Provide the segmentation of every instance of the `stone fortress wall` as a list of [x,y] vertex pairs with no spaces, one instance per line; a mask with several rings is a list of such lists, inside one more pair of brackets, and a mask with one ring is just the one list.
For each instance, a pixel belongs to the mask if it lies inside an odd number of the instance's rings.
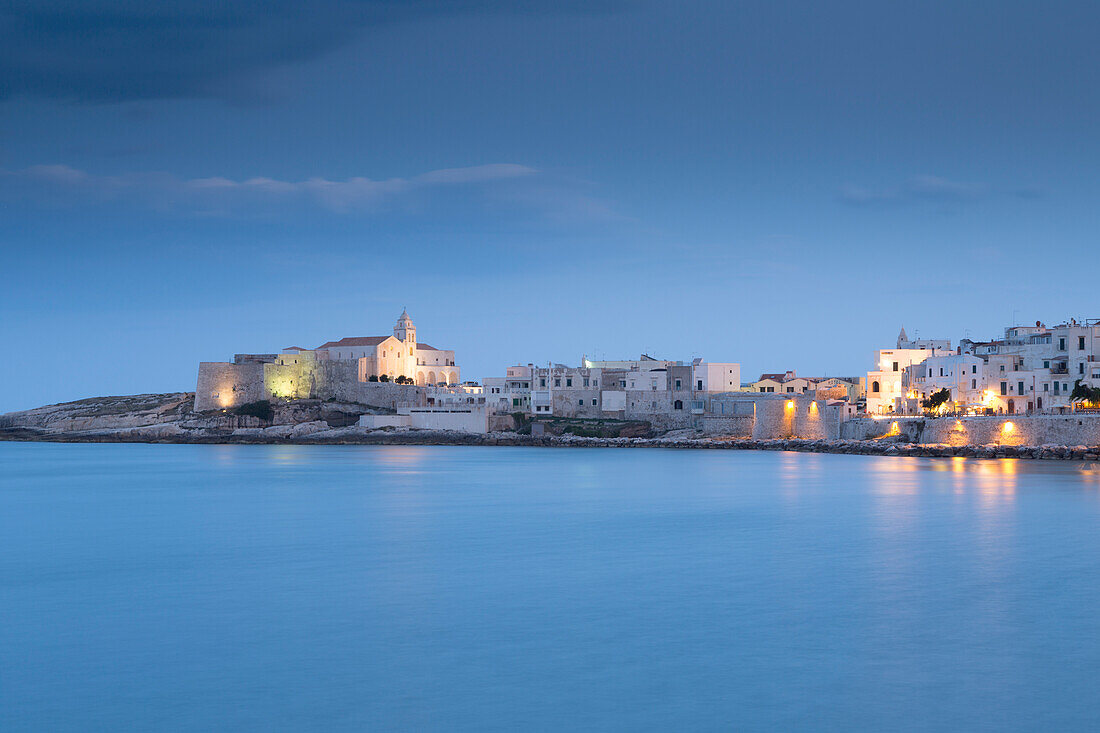
[[839,433],[841,438],[855,440],[867,440],[897,435],[900,441],[920,444],[979,445],[1041,446],[1046,445],[1100,445],[1100,415],[1090,414],[1072,415],[1014,415],[924,418],[857,418],[844,422]]
[[312,354],[302,354],[271,356],[272,361],[264,361],[269,355],[237,355],[233,363],[203,362],[199,364],[195,411],[227,410],[247,403],[264,400],[321,399],[356,403],[376,407],[396,409],[402,404],[423,405],[427,390],[423,387],[385,382],[359,382],[359,360],[316,360]]

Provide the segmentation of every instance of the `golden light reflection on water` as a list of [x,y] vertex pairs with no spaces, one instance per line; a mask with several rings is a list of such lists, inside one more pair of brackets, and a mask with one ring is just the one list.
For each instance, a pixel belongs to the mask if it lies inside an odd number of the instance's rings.
[[952,457],[941,459],[906,458],[890,458],[878,461],[870,469],[883,480],[876,482],[876,492],[883,494],[906,494],[918,492],[929,487],[919,479],[922,474],[950,474],[952,490],[957,494],[972,492],[983,497],[998,497],[1011,500],[1016,496],[1020,459],[975,460],[962,457]]
[[416,446],[373,446],[371,450],[371,460],[384,466],[408,468],[421,465],[428,459],[432,448]]

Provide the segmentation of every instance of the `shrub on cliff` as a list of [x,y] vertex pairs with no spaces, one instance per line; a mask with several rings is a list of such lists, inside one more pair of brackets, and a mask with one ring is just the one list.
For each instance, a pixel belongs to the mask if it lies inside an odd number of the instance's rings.
[[378,382],[379,380],[378,376],[376,375],[370,375],[368,379],[368,382]]
[[378,381],[383,382],[389,382],[389,378],[387,374],[383,374],[379,376]]
[[265,421],[270,421],[273,417],[273,410],[270,402],[263,400],[242,404],[234,409],[234,413],[238,415],[245,415],[255,417]]

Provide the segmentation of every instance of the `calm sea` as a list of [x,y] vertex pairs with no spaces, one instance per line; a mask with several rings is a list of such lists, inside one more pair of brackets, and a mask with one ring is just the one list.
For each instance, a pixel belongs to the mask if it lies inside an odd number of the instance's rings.
[[58,445],[0,443],[0,731],[227,730],[237,731],[510,730],[1095,730],[1100,723],[1100,468],[1060,462],[976,461],[725,451],[397,447]]

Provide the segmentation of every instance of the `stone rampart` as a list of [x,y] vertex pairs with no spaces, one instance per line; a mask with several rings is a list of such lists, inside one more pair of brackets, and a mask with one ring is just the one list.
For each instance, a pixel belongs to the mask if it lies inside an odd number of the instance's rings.
[[755,419],[753,415],[734,415],[718,416],[706,415],[702,416],[702,428],[705,435],[718,435],[734,437],[748,437],[752,436]]
[[923,418],[859,418],[843,423],[840,437],[855,440],[868,440],[889,436],[898,436],[898,440],[919,444],[942,444],[951,446],[974,445],[1036,446],[1051,445],[1100,445],[1100,415],[1002,415],[990,416]]
[[194,410],[201,411],[225,409],[267,398],[264,386],[264,368],[269,365],[258,362],[229,363],[225,362],[201,362],[199,367]]

